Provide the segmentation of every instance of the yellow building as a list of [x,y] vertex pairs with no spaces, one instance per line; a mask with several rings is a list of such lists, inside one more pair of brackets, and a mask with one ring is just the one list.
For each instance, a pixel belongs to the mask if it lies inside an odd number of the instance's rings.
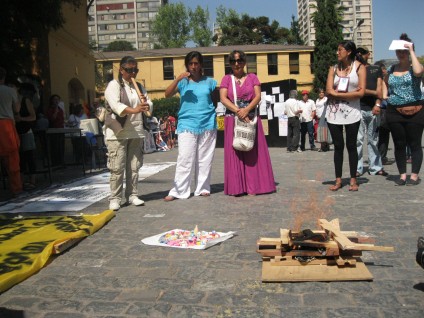
[[[293,79],[297,81],[297,90],[312,89],[313,76],[311,68],[314,48],[310,46],[288,45],[243,45],[237,46],[202,47],[196,48],[177,48],[122,52],[99,52],[95,53],[96,62],[105,69],[113,69],[113,77],[117,79],[119,68],[119,61],[123,56],[130,55],[136,58],[140,71],[137,76],[137,80],[145,86],[151,98],[163,98],[165,89],[177,75],[185,71],[184,58],[187,53],[194,50],[200,51],[204,58],[204,71],[205,75],[215,78],[220,85],[221,78],[231,70],[227,59],[229,52],[235,49],[244,51],[247,55],[247,72],[255,72],[262,83]],[[102,87],[98,93],[102,93]]]
[[[86,4],[84,3],[77,9],[66,3],[62,6],[65,23],[61,29],[49,33],[49,55],[50,77],[50,90],[51,94],[58,94],[65,103],[66,113],[69,114],[69,105],[72,104],[84,103],[88,105],[92,103],[95,96],[95,60],[89,47],[88,37]],[[49,101],[45,101],[45,107]]]

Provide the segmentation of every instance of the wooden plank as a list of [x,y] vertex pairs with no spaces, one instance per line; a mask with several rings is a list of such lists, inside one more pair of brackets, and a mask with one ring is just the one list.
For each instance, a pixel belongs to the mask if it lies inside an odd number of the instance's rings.
[[355,250],[368,251],[379,251],[390,252],[394,252],[394,247],[386,246],[376,246],[372,244],[355,244]]
[[276,266],[270,262],[263,262],[262,267],[262,282],[287,282],[310,281],[368,281],[373,280],[373,277],[362,261],[358,259],[355,266],[338,267],[337,265],[327,266],[320,265],[308,266]]
[[334,226],[326,220],[324,219],[319,219],[319,222],[322,227],[326,230],[331,232],[334,240],[337,242],[342,249],[354,249],[355,243],[349,240],[349,238],[342,233],[338,228]]
[[76,244],[84,238],[73,238],[75,239],[70,239],[54,245],[53,250],[53,254],[59,254],[63,252],[71,247]]
[[285,245],[292,245],[290,244],[290,240],[289,233],[290,235],[290,230],[286,229],[280,229],[280,239],[282,244]]
[[281,258],[278,260],[276,259],[272,261],[271,262],[273,266],[303,266],[326,265],[349,266],[355,266],[356,264],[356,259],[352,257],[348,258],[341,258],[337,257],[333,258],[328,258],[314,259],[308,262],[302,262],[291,257],[286,257],[288,258]]

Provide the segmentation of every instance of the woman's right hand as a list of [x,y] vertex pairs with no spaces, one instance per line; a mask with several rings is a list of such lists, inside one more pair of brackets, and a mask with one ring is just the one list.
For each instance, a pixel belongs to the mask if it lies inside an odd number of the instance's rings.
[[185,78],[189,79],[188,78],[190,77],[191,73],[189,72],[184,72],[180,74],[176,79],[178,82]]

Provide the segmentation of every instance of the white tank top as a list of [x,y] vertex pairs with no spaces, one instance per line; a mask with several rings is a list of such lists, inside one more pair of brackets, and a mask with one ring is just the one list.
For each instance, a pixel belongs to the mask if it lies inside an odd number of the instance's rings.
[[[329,99],[326,114],[326,118],[329,123],[342,125],[351,124],[357,122],[361,120],[360,100],[359,98],[356,100],[333,100]],[[356,91],[359,81],[357,72],[356,63],[354,63],[348,76],[349,80],[348,88],[348,92]],[[336,68],[335,67],[334,85],[335,89],[338,86],[340,79],[336,72]]]

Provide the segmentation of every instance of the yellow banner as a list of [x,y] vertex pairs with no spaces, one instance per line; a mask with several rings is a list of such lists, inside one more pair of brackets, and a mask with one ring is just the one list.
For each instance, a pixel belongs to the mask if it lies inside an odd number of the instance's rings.
[[94,233],[113,217],[116,215],[112,210],[106,210],[100,214],[94,215],[70,216],[32,217],[17,219],[13,218],[0,217],[0,292],[4,291],[35,273],[44,266],[52,253],[56,244],[72,239],[85,237]]

